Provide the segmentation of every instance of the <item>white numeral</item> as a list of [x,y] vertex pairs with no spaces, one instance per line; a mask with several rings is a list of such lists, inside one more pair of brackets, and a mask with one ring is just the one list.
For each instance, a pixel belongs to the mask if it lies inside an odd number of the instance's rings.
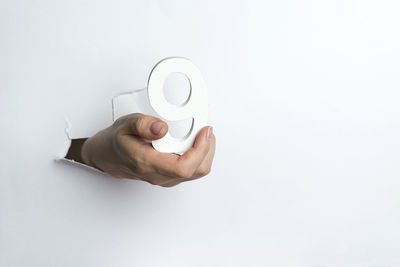
[[[188,134],[182,138],[174,138],[168,132],[163,138],[151,142],[154,148],[161,152],[174,153],[183,153],[193,145],[196,136],[202,127],[206,126],[208,117],[208,103],[207,92],[203,78],[198,68],[188,59],[175,57],[173,58],[167,58],[159,62],[153,69],[149,77],[148,84],[148,97],[152,107],[160,117],[166,120],[173,121],[182,120],[192,118],[193,120],[192,126]],[[166,78],[172,73],[182,73],[188,78],[190,85],[190,91],[189,98],[183,106],[178,106],[168,103],[164,96],[163,89]]]

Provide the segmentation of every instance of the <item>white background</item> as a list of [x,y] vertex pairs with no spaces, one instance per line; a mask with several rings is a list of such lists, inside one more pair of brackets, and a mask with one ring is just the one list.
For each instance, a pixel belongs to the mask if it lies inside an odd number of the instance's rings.
[[[400,75],[400,5],[398,1],[337,0],[333,1],[148,1],[9,1],[1,0],[0,8],[0,266],[248,266],[400,266]],[[167,56],[182,56],[190,58],[202,72],[209,88],[210,120],[217,138],[217,150],[212,173],[205,178],[167,189],[136,181],[115,179],[72,164],[53,162],[62,153],[66,145],[64,115],[71,120],[73,137],[90,136],[111,123],[111,98],[119,93],[144,87],[149,73],[155,62]]]

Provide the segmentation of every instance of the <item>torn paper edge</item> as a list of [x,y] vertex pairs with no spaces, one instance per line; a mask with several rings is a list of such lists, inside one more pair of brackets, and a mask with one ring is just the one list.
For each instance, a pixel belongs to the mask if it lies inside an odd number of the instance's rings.
[[147,87],[139,89],[136,90],[128,91],[123,92],[118,94],[113,97],[112,97],[111,101],[112,109],[112,118],[113,122],[114,122],[116,118],[115,117],[115,105],[114,103],[115,99],[119,97],[119,96],[131,94],[139,92],[146,90],[147,90]]
[[[74,160],[65,158],[68,152],[72,142],[71,134],[70,133],[72,126],[71,122],[70,121],[67,117],[68,116],[64,116],[65,125],[64,132],[68,139],[68,144],[65,149],[64,152],[54,158],[54,161],[75,164],[78,166],[80,166],[93,171],[98,172],[96,173],[106,174],[106,173],[98,169],[93,167]],[[122,95],[129,94],[131,94],[142,91],[147,90],[147,87],[139,89],[130,91],[128,91],[122,92],[114,96],[111,100],[112,113],[112,117],[113,123],[115,120],[115,114],[114,110],[115,108],[114,103],[114,99]],[[82,138],[89,138],[87,137],[79,137]],[[99,131],[101,130],[100,128]]]
[[[64,115],[64,120],[66,125],[64,129],[65,135],[67,136],[68,140],[68,145],[66,146],[66,150],[60,155],[55,157],[55,159],[53,159],[57,162],[60,162],[76,164],[79,166],[89,169],[98,173],[106,174],[105,173],[105,172],[93,167],[74,160],[65,158],[68,152],[72,142],[72,140],[70,132],[72,127],[71,124],[70,120],[65,116]],[[81,138],[85,138],[87,137],[83,137]]]

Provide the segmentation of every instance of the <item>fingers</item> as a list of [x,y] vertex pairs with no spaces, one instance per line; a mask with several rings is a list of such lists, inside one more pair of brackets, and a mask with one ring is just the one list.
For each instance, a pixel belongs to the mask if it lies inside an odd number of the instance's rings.
[[211,141],[211,147],[208,153],[196,171],[195,174],[190,180],[196,179],[207,175],[209,174],[211,170],[212,164],[214,158],[216,145],[216,139],[214,135],[213,134]]
[[162,184],[161,186],[166,187],[171,187],[181,183],[182,182],[190,181],[193,180],[198,179],[207,175],[210,173],[215,153],[216,143],[216,139],[213,133],[211,140],[211,146],[209,151],[198,168],[197,169],[191,178],[187,179],[173,179],[167,183]]
[[145,115],[138,113],[134,113],[122,117],[118,119],[120,122],[119,130],[121,134],[136,135],[148,140],[156,140],[162,138],[168,131],[168,125],[164,122],[156,117]]
[[212,127],[208,126],[202,129],[198,134],[196,138],[195,142],[192,148],[187,151],[181,156],[175,154],[165,153],[160,153],[154,150],[154,151],[148,154],[150,161],[154,162],[154,166],[158,172],[164,175],[173,177],[181,179],[190,179],[195,173],[206,156],[209,152],[211,148],[212,144]]
[[[129,157],[132,171],[143,177],[140,179],[151,183],[166,187],[173,186],[181,182],[199,178],[209,173],[214,155],[215,151],[215,138],[212,132],[212,127],[208,126],[203,128],[196,137],[193,147],[180,156],[176,154],[168,153],[161,153],[153,148],[152,145],[146,142],[141,138],[137,138],[138,135],[151,139],[151,135],[140,130],[145,129],[149,129],[149,126],[141,127],[143,125],[147,125],[151,122],[158,122],[159,120],[152,117],[139,114],[139,115],[125,117],[121,124],[121,128],[124,133],[118,140],[119,147]],[[135,121],[136,131],[132,130],[126,127],[131,121]],[[140,122],[141,118],[144,121]]]
[[179,159],[179,160],[183,166],[183,169],[189,169],[188,172],[192,175],[185,175],[183,178],[189,179],[193,176],[195,172],[199,167],[211,149],[212,145],[212,127],[208,126],[203,128],[198,134],[195,141],[193,147],[186,151]]
[[183,182],[194,180],[200,178],[209,174],[211,170],[212,164],[214,158],[216,145],[216,139],[214,135],[215,134],[212,134],[211,141],[211,145],[210,149],[200,165],[190,179],[185,179],[180,178],[174,179],[170,179],[165,182],[162,182],[157,185],[159,185],[163,187],[172,187],[177,185]]

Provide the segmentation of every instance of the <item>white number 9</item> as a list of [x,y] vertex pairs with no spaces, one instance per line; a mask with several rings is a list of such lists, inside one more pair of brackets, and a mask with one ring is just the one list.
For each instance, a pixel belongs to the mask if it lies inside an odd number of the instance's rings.
[[[164,59],[155,65],[149,76],[147,89],[149,101],[152,107],[157,114],[165,120],[174,121],[191,118],[193,119],[191,128],[188,134],[182,138],[174,138],[168,133],[161,139],[152,141],[153,147],[160,152],[175,153],[183,153],[193,146],[196,137],[201,128],[206,126],[208,117],[208,103],[207,92],[203,78],[199,70],[189,59],[175,57]],[[178,106],[168,103],[164,96],[163,89],[166,78],[172,73],[182,73],[188,78],[190,85],[190,92],[188,100],[182,105]]]

